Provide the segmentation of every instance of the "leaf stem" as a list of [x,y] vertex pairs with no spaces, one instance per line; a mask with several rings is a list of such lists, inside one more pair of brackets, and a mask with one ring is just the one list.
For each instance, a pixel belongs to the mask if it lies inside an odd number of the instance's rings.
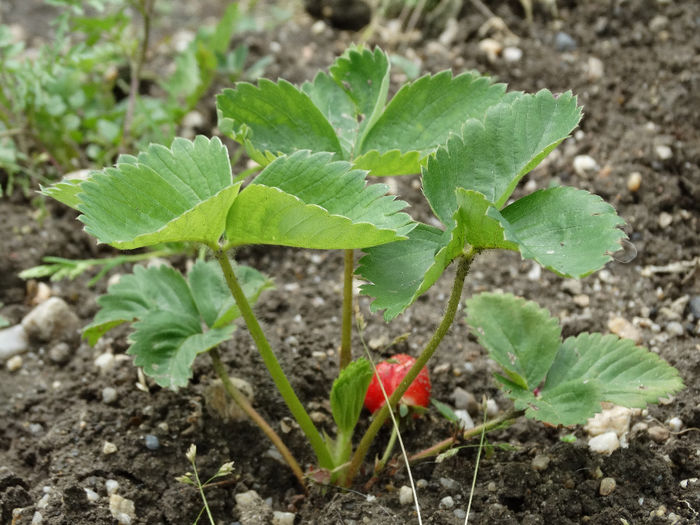
[[352,314],[353,290],[354,250],[350,249],[344,251],[344,282],[343,293],[342,316],[341,339],[341,344],[339,360],[339,367],[341,371],[351,362],[352,358],[351,340],[352,334]]
[[334,468],[334,463],[327,445],[294,391],[278,361],[236,277],[231,264],[225,252],[220,249],[215,249],[215,256],[223,271],[224,277],[245,321],[249,331],[270,374],[277,388],[298,424],[306,436],[317,457],[320,467],[330,469]]
[[294,457],[281,438],[260,414],[254,408],[248,400],[235,386],[231,381],[219,354],[218,350],[214,347],[209,353],[212,359],[214,369],[223,384],[225,390],[236,403],[263,432],[278,450],[289,466],[298,480],[301,486],[306,490],[305,481],[303,471]]
[[432,337],[402,381],[390,397],[388,402],[375,414],[374,419],[363,436],[351,460],[346,479],[347,484],[352,482],[365,458],[370,446],[384,422],[389,415],[389,411],[394,409],[400,399],[433,354],[448,331],[455,317],[461,297],[465,279],[473,259],[479,251],[470,248],[470,251],[460,256],[451,294],[442,320]]
[[524,411],[520,410],[511,410],[491,420],[487,421],[482,424],[462,432],[461,436],[448,438],[436,444],[413,455],[409,458],[409,462],[412,463],[435,456],[455,445],[462,440],[468,440],[484,432],[489,432],[497,428],[510,425],[516,419],[524,415]]

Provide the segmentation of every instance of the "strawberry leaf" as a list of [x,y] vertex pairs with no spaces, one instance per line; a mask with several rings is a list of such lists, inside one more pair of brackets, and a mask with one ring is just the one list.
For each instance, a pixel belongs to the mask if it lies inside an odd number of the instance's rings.
[[227,246],[252,243],[281,245],[323,249],[346,249],[367,247],[404,238],[415,225],[408,215],[399,212],[406,204],[387,195],[387,186],[380,184],[366,185],[364,172],[352,169],[349,163],[340,161],[332,162],[332,154],[302,151],[275,160],[242,192],[231,208],[227,221],[226,236]]
[[373,375],[372,367],[367,359],[358,359],[347,365],[341,372],[333,384],[330,396],[330,402],[332,414],[338,428],[339,433],[351,434],[359,418],[363,405],[366,392]]

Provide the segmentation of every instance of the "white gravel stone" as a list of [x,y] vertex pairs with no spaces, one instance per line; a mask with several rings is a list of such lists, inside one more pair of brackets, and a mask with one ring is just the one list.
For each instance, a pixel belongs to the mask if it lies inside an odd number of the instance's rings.
[[113,368],[115,364],[115,358],[113,354],[109,352],[106,352],[99,355],[94,361],[94,363],[101,373],[105,373]]
[[664,229],[671,225],[673,221],[673,216],[667,212],[661,212],[658,217],[658,223],[660,227]]
[[614,431],[611,431],[591,438],[588,443],[589,449],[593,452],[604,454],[610,454],[619,448],[620,448],[620,442],[617,435]]
[[413,501],[413,493],[410,487],[403,485],[399,490],[399,501],[401,505],[410,505]]
[[588,176],[596,172],[600,169],[598,164],[594,158],[588,155],[577,155],[573,161],[573,168],[576,174],[582,177]]
[[23,365],[23,360],[20,355],[16,355],[8,359],[6,363],[6,367],[9,372],[15,372],[19,370]]
[[110,495],[115,494],[118,490],[119,489],[119,485],[118,481],[111,479],[107,479],[105,483],[105,486],[107,494]]
[[537,454],[533,459],[531,465],[534,471],[543,471],[547,469],[550,463],[551,459],[549,456],[542,454]]
[[136,517],[135,506],[134,502],[131,500],[123,497],[115,493],[110,496],[109,505],[110,512],[114,518],[118,521],[119,525],[130,525]]
[[453,412],[456,415],[462,429],[466,430],[474,428],[475,426],[474,422],[469,413],[466,409],[457,409]]
[[453,507],[454,507],[454,499],[450,496],[445,496],[447,497],[442,498],[439,503],[439,507],[442,509],[449,509]]
[[627,180],[627,187],[629,191],[633,193],[638,191],[640,189],[642,181],[642,177],[641,173],[637,172],[632,172],[629,176]]
[[480,41],[478,45],[480,52],[486,55],[486,56],[490,62],[495,62],[503,50],[503,44],[496,40],[491,38],[487,38]]
[[670,438],[670,431],[665,427],[659,425],[655,425],[647,429],[648,436],[655,442],[658,443],[663,443]]
[[86,495],[87,500],[90,502],[94,503],[98,501],[99,501],[99,494],[93,490],[89,488],[84,488]]
[[272,519],[272,525],[294,525],[295,518],[295,514],[290,512],[274,511]]
[[107,441],[105,441],[103,445],[103,454],[105,455],[109,455],[113,454],[117,452],[117,447],[114,443]]
[[603,77],[604,73],[604,66],[602,61],[596,57],[589,57],[585,65],[586,75],[589,81],[593,82],[598,80]]
[[251,490],[246,492],[240,493],[235,495],[236,504],[240,517],[240,522],[244,525],[254,525],[267,523],[271,522],[272,510],[264,501],[256,491]]
[[29,344],[28,336],[24,328],[20,323],[11,327],[0,330],[0,361],[4,361],[14,356],[27,351]]
[[439,480],[440,484],[447,490],[449,490],[453,491],[459,489],[459,483],[453,479],[451,478],[445,477],[441,477]]
[[116,389],[112,387],[104,387],[101,394],[102,395],[102,399],[105,404],[109,404],[113,403],[117,400],[118,396]]
[[60,298],[56,297],[52,297],[32,309],[22,320],[22,325],[30,339],[34,339],[43,342],[58,340],[69,341],[77,339],[80,323],[79,319],[68,304]]
[[35,512],[32,517],[31,525],[39,525],[43,523],[43,516],[39,511],[35,511]]
[[670,418],[667,423],[668,427],[671,432],[678,432],[682,429],[683,425],[683,422],[678,416]]
[[422,478],[416,481],[416,487],[419,489],[423,489],[428,487],[428,481]]
[[588,420],[584,428],[590,436],[596,436],[613,431],[619,438],[629,431],[631,419],[633,413],[632,409],[615,405],[604,409],[599,413]]
[[655,149],[656,156],[661,160],[666,160],[670,159],[673,155],[673,151],[669,146],[665,145],[658,145]]
[[642,341],[642,334],[634,325],[624,318],[618,316],[608,320],[608,330],[622,338],[630,339],[636,343],[634,344],[640,344]]
[[486,408],[486,412],[489,417],[494,417],[498,415],[499,411],[499,407],[497,403],[494,399],[488,399],[487,401]]
[[685,330],[681,323],[676,321],[672,321],[666,325],[666,332],[670,335],[676,337],[684,336]]
[[508,46],[503,49],[502,54],[503,57],[506,62],[511,62],[511,63],[520,61],[523,55],[523,51],[518,47]]

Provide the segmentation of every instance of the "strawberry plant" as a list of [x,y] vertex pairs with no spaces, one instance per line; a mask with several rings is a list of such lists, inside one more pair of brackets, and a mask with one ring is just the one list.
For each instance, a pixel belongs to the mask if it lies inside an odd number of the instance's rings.
[[[154,144],[137,156],[121,155],[116,166],[92,173],[86,181],[65,180],[43,192],[80,211],[85,230],[101,242],[126,250],[168,242],[199,243],[210,256],[196,263],[186,277],[171,268],[137,269],[99,299],[101,310],[83,334],[93,343],[117,324],[133,322],[129,351],[136,365],[163,387],[185,387],[196,355],[207,353],[228,392],[273,441],[303,485],[305,475],[280,438],[230,382],[217,347],[235,333],[234,319],[242,318],[276,386],[317,456],[318,466],[332,482],[348,484],[354,479],[378,430],[400,401],[422,405],[425,400],[417,397],[425,367],[454,320],[471,263],[483,250],[512,250],[563,276],[580,278],[605,266],[622,241],[621,221],[612,207],[588,192],[566,187],[551,187],[511,201],[516,184],[577,127],[582,113],[573,94],[505,92],[505,87],[472,73],[454,76],[448,71],[406,83],[388,103],[389,63],[383,51],[351,48],[324,73],[299,88],[285,81],[260,80],[257,87],[243,82],[217,97],[221,128],[242,143],[263,170],[244,186],[245,174],[233,176],[227,150],[218,138],[175,139],[170,148]],[[561,341],[559,327],[539,307],[508,295],[484,294],[467,301],[469,326],[505,371],[499,380],[513,398],[518,412],[554,424],[577,424],[598,410],[602,400],[638,407],[682,387],[677,372],[652,354],[616,337],[590,333]],[[254,269],[232,263],[227,252],[246,244],[265,244],[304,248],[346,250],[341,370],[331,389],[330,404],[337,431],[334,438],[318,430],[296,394],[251,307],[271,281]],[[352,250],[365,251],[356,272],[367,280],[361,291],[374,298],[372,311],[383,310],[387,322],[401,313],[438,280],[448,266],[456,262],[457,271],[442,321],[416,361],[397,356],[398,363],[379,364],[376,375],[367,359],[352,360],[349,346],[354,262]],[[388,195],[385,184],[367,184],[366,176],[420,173],[424,195],[441,227],[415,222],[403,210],[405,203]],[[374,419],[353,451],[352,437],[373,376],[382,381],[389,403],[369,401]]]

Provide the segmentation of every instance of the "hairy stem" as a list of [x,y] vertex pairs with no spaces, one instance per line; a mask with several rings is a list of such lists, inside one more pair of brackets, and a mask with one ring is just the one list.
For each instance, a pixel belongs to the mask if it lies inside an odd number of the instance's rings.
[[280,393],[295,419],[306,436],[317,457],[320,467],[330,469],[334,466],[331,454],[325,442],[298,398],[282,369],[236,277],[226,253],[219,249],[215,251],[215,256],[223,271],[226,281],[267,369]]
[[494,419],[487,421],[482,424],[470,429],[464,431],[460,437],[451,437],[440,442],[411,456],[408,461],[412,463],[438,455],[456,444],[462,440],[468,440],[484,432],[488,432],[511,424],[525,412],[521,410],[512,410]]
[[302,487],[306,489],[303,471],[294,457],[281,438],[260,414],[254,408],[248,400],[233,384],[222,362],[218,350],[214,347],[209,353],[212,359],[214,368],[218,376],[221,380],[226,391],[235,402],[264,433],[278,450],[293,472]]
[[341,344],[339,360],[339,367],[342,371],[352,360],[351,340],[352,334],[352,314],[353,290],[354,250],[350,249],[344,251],[344,276],[341,335]]
[[389,415],[389,411],[394,409],[400,399],[433,354],[448,331],[455,317],[459,303],[465,279],[472,261],[477,252],[472,250],[468,253],[460,256],[452,290],[444,316],[432,337],[399,385],[390,397],[388,402],[375,414],[374,419],[363,436],[351,460],[346,479],[347,484],[351,483],[359,470],[372,442],[386,419]]

